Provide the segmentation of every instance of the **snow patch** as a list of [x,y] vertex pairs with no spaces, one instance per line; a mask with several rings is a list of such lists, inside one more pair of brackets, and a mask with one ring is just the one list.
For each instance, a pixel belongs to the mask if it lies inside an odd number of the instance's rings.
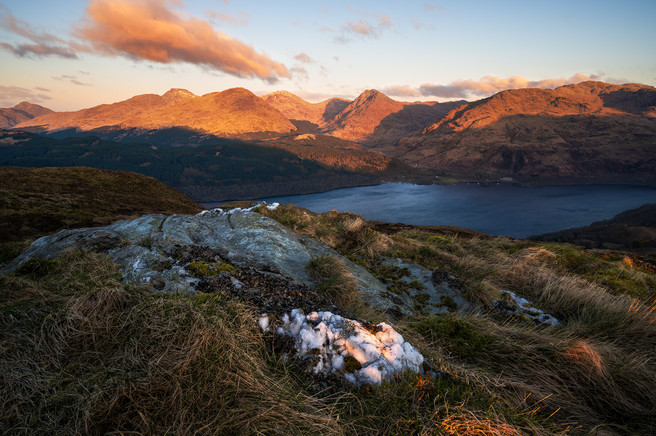
[[[282,319],[282,324],[277,330],[278,334],[295,338],[294,346],[298,357],[311,357],[314,363],[312,372],[323,375],[340,374],[352,384],[359,386],[365,383],[379,384],[384,380],[389,380],[396,374],[408,370],[421,374],[424,357],[388,324],[367,325],[359,321],[345,318],[330,312],[313,312],[305,316],[300,309],[295,309],[289,314],[285,314]],[[262,318],[260,318],[260,326],[264,331]]]
[[270,322],[269,317],[265,314],[259,318],[258,323],[260,327],[260,329],[264,332],[268,332],[270,328],[269,329]]
[[240,212],[250,212],[259,207],[263,205],[267,207],[268,210],[273,210],[277,209],[280,204],[278,203],[273,203],[269,204],[265,202],[259,202],[253,206],[246,208],[233,208],[225,210],[221,208],[208,209],[200,212],[195,216],[216,215],[229,215]]

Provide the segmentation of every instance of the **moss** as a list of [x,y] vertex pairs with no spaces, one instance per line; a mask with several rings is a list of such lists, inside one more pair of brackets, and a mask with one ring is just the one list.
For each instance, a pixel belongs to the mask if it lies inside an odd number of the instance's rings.
[[355,358],[352,356],[346,356],[344,359],[344,372],[348,373],[352,373],[361,369],[362,367],[361,363]]
[[152,243],[153,243],[152,239],[149,234],[148,236],[145,237],[139,240],[136,244],[137,245],[141,246],[150,250],[152,249]]
[[410,323],[410,327],[428,339],[436,340],[443,344],[448,350],[463,358],[470,359],[474,358],[478,354],[484,352],[490,346],[492,341],[491,337],[485,335],[477,331],[473,325],[468,321],[453,315],[447,315],[445,316],[438,316],[426,317],[416,322]]
[[238,270],[233,266],[227,263],[215,262],[197,261],[193,261],[186,266],[195,274],[199,276],[217,276],[224,272],[232,272]]
[[441,246],[446,246],[451,245],[454,243],[453,242],[450,238],[438,235],[432,235],[427,238],[425,242],[429,244]]
[[430,295],[426,294],[417,294],[412,297],[413,301],[414,300],[419,304],[424,305],[428,304],[430,297]]
[[445,295],[441,296],[440,301],[436,306],[439,307],[445,307],[447,308],[449,312],[453,312],[457,310],[458,306],[457,305],[451,296]]
[[36,278],[45,276],[51,273],[56,267],[56,263],[50,259],[34,258],[30,259],[18,268],[17,267],[16,273],[20,275],[28,275]]

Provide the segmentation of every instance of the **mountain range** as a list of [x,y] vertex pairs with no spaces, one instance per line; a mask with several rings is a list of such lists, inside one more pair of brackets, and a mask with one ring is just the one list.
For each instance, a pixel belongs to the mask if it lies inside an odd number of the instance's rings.
[[[95,135],[108,139],[157,141],[154,135],[176,127],[185,132],[174,145],[197,145],[205,135],[267,141],[296,139],[307,146],[329,136],[352,142],[351,149],[362,148],[381,153],[438,176],[481,181],[510,180],[531,184],[552,183],[656,183],[656,87],[636,84],[616,85],[600,82],[585,82],[552,89],[517,89],[500,92],[488,98],[472,102],[399,102],[375,90],[367,90],[352,101],[334,98],[318,103],[310,103],[291,93],[282,91],[259,97],[242,87],[198,96],[183,89],[173,89],[162,95],[150,94],[138,95],[127,100],[72,112],[52,112],[44,108],[38,113],[17,107],[1,110],[8,127],[46,134]],[[15,114],[27,113],[22,119]]]
[[53,113],[53,111],[42,106],[26,102],[22,102],[10,108],[0,108],[0,128],[10,128],[24,121],[26,121],[42,115]]

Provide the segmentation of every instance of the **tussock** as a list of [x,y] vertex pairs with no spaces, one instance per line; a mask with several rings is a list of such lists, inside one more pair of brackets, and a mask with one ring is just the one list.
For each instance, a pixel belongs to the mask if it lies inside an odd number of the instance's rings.
[[[3,346],[0,370],[2,374],[0,427],[10,434],[103,434],[107,432],[146,434],[174,433],[233,434],[274,433],[283,434],[339,434],[341,430],[329,408],[318,400],[305,394],[289,376],[269,364],[263,340],[253,320],[255,315],[238,302],[225,300],[220,295],[192,297],[156,296],[144,290],[127,288],[116,282],[116,270],[99,256],[70,253],[58,260],[52,276],[44,278],[42,287],[24,277],[1,277],[3,296],[24,292],[25,309],[3,298],[2,325],[9,326],[1,335]],[[80,289],[85,278],[96,277],[86,284],[87,290]]]

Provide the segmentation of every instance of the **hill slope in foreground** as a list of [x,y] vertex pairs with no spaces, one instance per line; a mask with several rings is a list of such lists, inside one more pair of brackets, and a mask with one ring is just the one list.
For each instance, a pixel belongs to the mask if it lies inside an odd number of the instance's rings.
[[[261,206],[255,211],[192,216],[141,218],[120,228],[134,234],[121,238],[105,229],[89,240],[92,231],[62,233],[48,241],[73,241],[88,250],[66,251],[55,257],[28,260],[12,273],[0,274],[0,374],[0,428],[12,434],[137,433],[286,434],[487,434],[491,435],[610,434],[651,434],[656,424],[656,322],[654,307],[656,277],[612,251],[584,251],[571,245],[496,238],[456,228],[407,226],[368,222],[353,213],[331,211],[320,215],[288,205],[272,209]],[[344,359],[342,370],[325,379],[311,372],[315,359],[294,359],[295,344],[287,338],[261,331],[257,323],[263,307],[288,309],[292,303],[306,309],[335,306],[339,313],[375,322],[388,321],[425,357],[425,373],[405,372],[380,385],[365,384],[355,388],[342,381],[362,369],[363,356],[355,354]],[[164,201],[175,194],[141,176],[123,174],[125,191],[151,193],[135,206],[105,189],[120,180],[95,170],[34,170],[26,183],[2,188],[16,216],[44,215],[34,226],[33,235],[52,230],[37,227],[51,216],[50,208],[34,209],[41,197],[53,207],[69,205],[77,213],[109,220],[145,211],[195,212],[198,207],[182,197],[170,204]],[[185,274],[191,292],[174,295],[156,292],[161,282],[123,282],[131,273],[108,260],[119,251],[142,260],[130,264],[135,273],[149,268],[169,281],[175,274]],[[284,249],[282,234],[300,246],[323,247],[325,254],[300,265],[280,265],[277,270],[232,254],[228,247],[241,246],[244,255],[274,261]],[[373,298],[355,285],[357,268],[384,289],[379,298],[411,309],[413,316],[404,316],[393,309],[383,312],[365,302]],[[186,239],[175,222],[200,223],[204,220],[226,224],[211,242],[202,227],[188,227],[191,237]],[[555,326],[533,322],[537,308],[559,319]],[[258,238],[280,247],[264,252],[248,238]],[[308,284],[291,283],[284,271],[293,270]],[[451,292],[454,297],[432,302],[435,291]],[[364,323],[372,335],[384,327]],[[171,244],[182,244],[168,253],[157,250]],[[519,304],[505,289],[530,301]],[[271,316],[274,327],[283,321]],[[519,310],[532,303],[534,310]]]
[[36,168],[0,167],[0,242],[18,241],[39,236],[65,228],[105,225],[119,219],[124,219],[147,213],[196,213],[204,208],[187,197],[153,178],[130,172],[113,170],[101,170],[83,167],[54,167]]

